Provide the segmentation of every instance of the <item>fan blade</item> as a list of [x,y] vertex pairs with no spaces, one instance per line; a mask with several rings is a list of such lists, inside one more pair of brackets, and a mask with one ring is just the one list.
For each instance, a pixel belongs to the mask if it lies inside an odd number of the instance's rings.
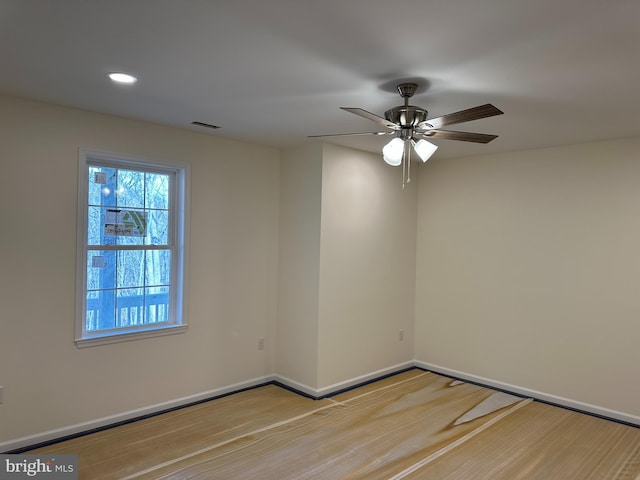
[[484,104],[486,105],[479,106],[427,120],[426,123],[436,129],[446,125],[449,125],[466,122],[503,114],[503,112],[491,104]]
[[429,138],[438,138],[450,140],[455,140],[487,144],[499,136],[495,135],[486,134],[443,130],[430,130],[426,132],[417,132],[413,135],[420,137]]
[[335,136],[347,136],[370,135],[374,135],[378,136],[383,135],[389,135],[393,133],[394,132],[360,132],[358,133],[342,133],[334,134],[314,135],[310,135],[306,137],[311,138],[328,137]]
[[360,108],[340,107],[341,109],[375,122],[388,128],[394,130],[400,129],[400,126],[393,123],[389,121],[384,118],[379,116]]

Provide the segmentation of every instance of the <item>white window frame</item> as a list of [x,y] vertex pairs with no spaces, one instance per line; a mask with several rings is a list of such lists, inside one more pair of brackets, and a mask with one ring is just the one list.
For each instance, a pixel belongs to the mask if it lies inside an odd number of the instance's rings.
[[[189,252],[189,220],[190,165],[185,163],[79,147],[77,229],[76,296],[75,344],[80,348],[173,334],[184,333],[187,329],[187,303]],[[87,276],[88,228],[88,183],[89,167],[95,163],[120,168],[148,169],[175,173],[175,179],[173,189],[172,210],[173,220],[170,224],[172,229],[172,251],[176,256],[173,266],[171,284],[170,307],[171,311],[169,323],[155,324],[147,324],[134,329],[91,332],[86,331]]]

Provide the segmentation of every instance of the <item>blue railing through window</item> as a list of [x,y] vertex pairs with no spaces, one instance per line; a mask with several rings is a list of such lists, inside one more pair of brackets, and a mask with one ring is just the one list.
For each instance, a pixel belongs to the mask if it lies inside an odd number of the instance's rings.
[[165,293],[134,296],[121,296],[116,298],[115,318],[113,309],[103,313],[103,305],[100,298],[88,298],[86,308],[86,331],[97,331],[109,329],[130,327],[140,325],[155,324],[169,321],[169,294]]

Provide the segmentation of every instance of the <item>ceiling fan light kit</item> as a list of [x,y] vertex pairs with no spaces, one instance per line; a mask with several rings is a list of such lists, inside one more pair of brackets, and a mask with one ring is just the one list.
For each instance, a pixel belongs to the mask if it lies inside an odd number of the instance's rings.
[[398,166],[401,164],[404,153],[404,142],[400,137],[395,137],[388,143],[384,146],[382,152],[384,161],[391,166]]
[[402,83],[397,86],[398,92],[404,100],[404,105],[394,107],[386,111],[384,118],[360,108],[340,107],[341,109],[370,120],[388,129],[390,131],[319,135],[313,135],[309,137],[343,136],[356,135],[394,135],[394,138],[383,147],[383,161],[392,166],[403,166],[403,186],[410,181],[411,146],[423,163],[434,154],[438,147],[425,139],[428,138],[437,138],[478,143],[488,143],[498,137],[493,135],[468,132],[461,132],[439,129],[444,126],[471,121],[503,114],[501,110],[490,104],[480,106],[434,118],[428,120],[428,113],[426,109],[414,106],[408,104],[408,99],[414,95],[418,86],[414,83]]
[[438,146],[427,141],[423,139],[421,139],[416,142],[412,138],[411,142],[414,149],[423,162],[424,163],[433,155],[438,148]]

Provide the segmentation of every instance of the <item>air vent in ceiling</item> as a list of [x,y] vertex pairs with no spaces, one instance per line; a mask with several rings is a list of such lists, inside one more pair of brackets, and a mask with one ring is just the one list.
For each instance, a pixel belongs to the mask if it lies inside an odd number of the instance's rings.
[[190,124],[203,127],[207,128],[216,129],[222,128],[221,127],[214,125],[201,122],[197,121],[190,122],[192,123]]

